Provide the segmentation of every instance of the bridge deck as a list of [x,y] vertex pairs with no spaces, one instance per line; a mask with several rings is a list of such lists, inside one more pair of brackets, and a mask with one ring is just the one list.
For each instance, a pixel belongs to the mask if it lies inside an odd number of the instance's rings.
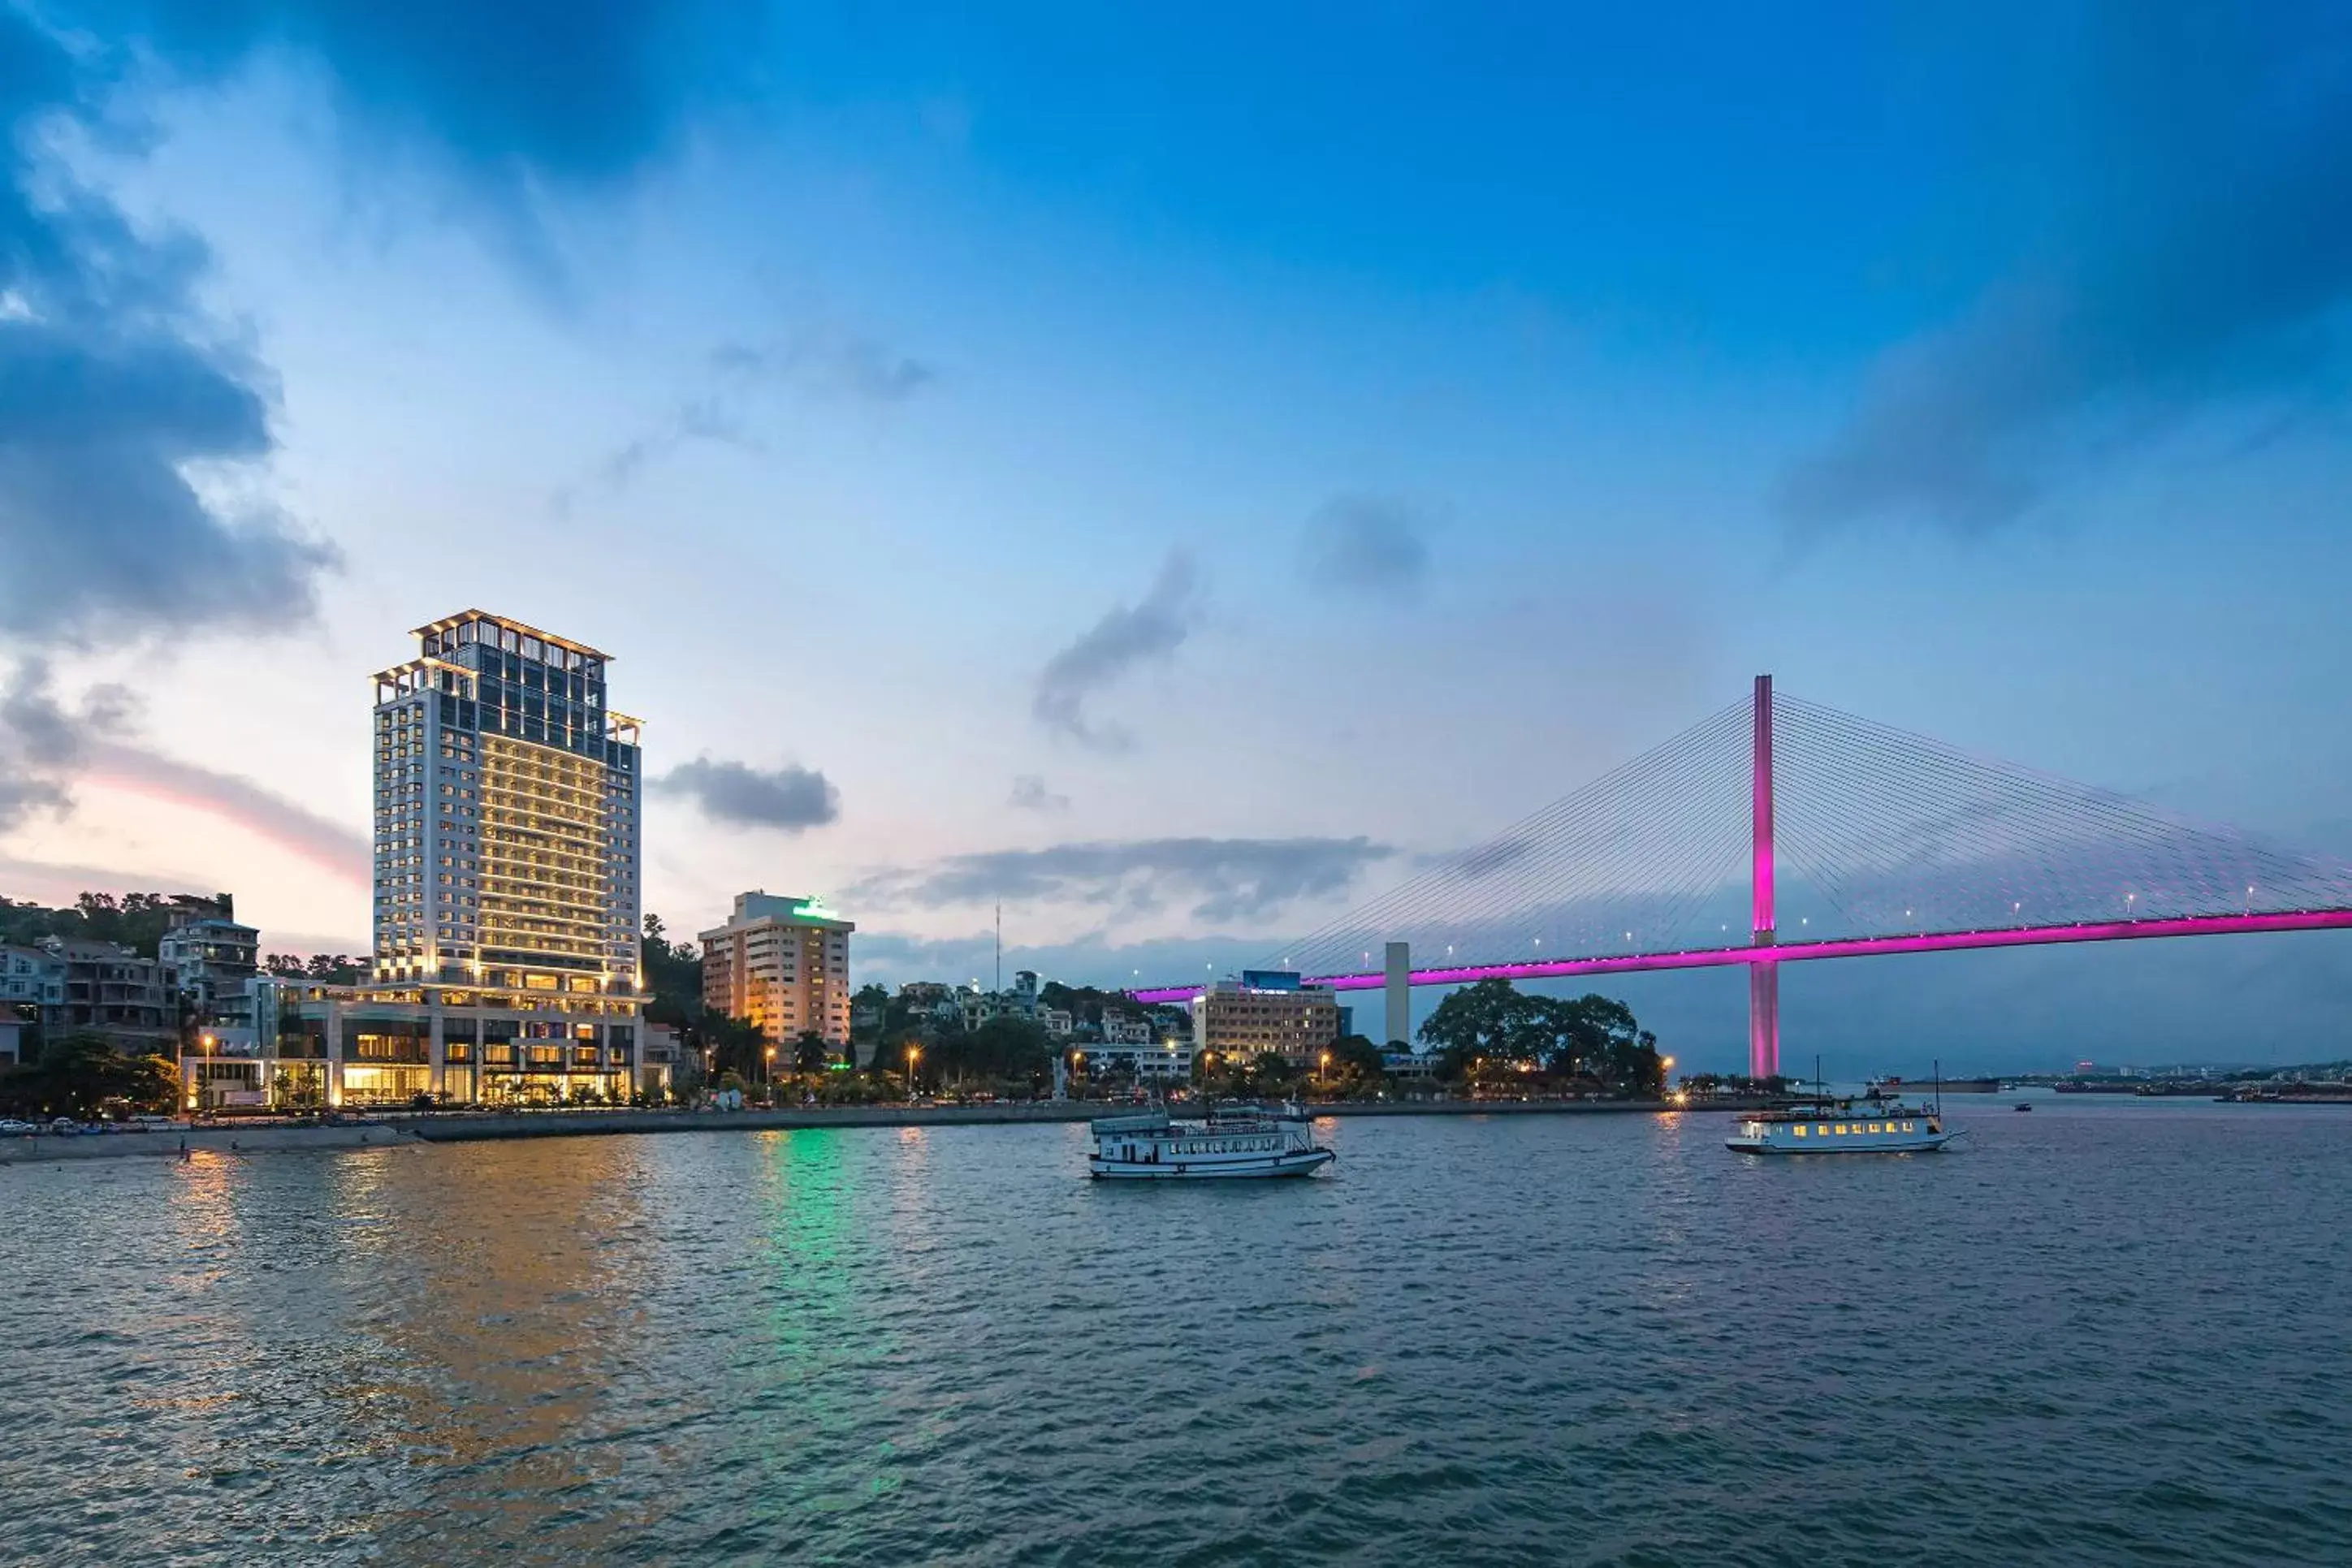
[[[1413,986],[1461,985],[1488,978],[1529,979],[1820,959],[2071,943],[2352,928],[2352,908],[2238,914],[1832,939],[1816,941],[1417,969],[1410,975]],[[1379,989],[1385,982],[1384,975],[1374,972],[1309,977],[1306,983],[1339,990]],[[1200,993],[1200,985],[1135,989],[1131,994],[1142,1003],[1182,1002]]]

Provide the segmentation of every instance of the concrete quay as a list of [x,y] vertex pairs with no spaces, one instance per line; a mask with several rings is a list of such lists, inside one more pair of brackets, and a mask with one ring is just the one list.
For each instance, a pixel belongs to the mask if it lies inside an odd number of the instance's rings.
[[405,1128],[383,1123],[329,1126],[215,1124],[177,1125],[149,1131],[0,1138],[0,1166],[68,1163],[120,1157],[179,1157],[184,1150],[193,1157],[237,1157],[262,1153],[417,1146],[419,1141]]
[[[667,1133],[1076,1123],[1137,1111],[1131,1103],[1038,1102],[970,1105],[883,1105],[719,1112],[684,1110],[529,1113],[515,1114],[430,1114],[404,1124],[427,1143],[452,1143],[514,1138]],[[1340,1103],[1309,1107],[1317,1117],[1654,1113],[1670,1110],[1728,1110],[1744,1108],[1728,1102],[1709,1102],[1705,1106],[1679,1107],[1660,1101],[1535,1101],[1475,1102],[1435,1100]]]

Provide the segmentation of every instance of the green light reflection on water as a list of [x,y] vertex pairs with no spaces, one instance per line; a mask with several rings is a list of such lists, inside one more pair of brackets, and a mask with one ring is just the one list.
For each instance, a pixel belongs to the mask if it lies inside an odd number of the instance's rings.
[[[760,1370],[762,1401],[782,1416],[780,1434],[761,1424],[762,1438],[782,1438],[767,1456],[772,1469],[790,1478],[774,1513],[845,1511],[900,1490],[904,1476],[889,1467],[898,1449],[874,1427],[887,1418],[887,1402],[870,1397],[889,1359],[897,1336],[873,1320],[872,1303],[859,1291],[864,1196],[852,1181],[852,1166],[872,1166],[854,1158],[846,1140],[862,1134],[835,1128],[758,1134],[757,1256],[769,1275],[768,1365]],[[873,1453],[872,1466],[842,1461],[862,1448]]]

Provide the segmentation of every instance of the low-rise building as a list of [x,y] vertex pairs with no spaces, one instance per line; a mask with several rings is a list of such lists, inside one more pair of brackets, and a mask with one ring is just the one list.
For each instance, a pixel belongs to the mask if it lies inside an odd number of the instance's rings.
[[115,943],[50,937],[41,945],[63,965],[63,999],[55,1020],[44,1019],[46,1029],[58,1033],[91,1032],[103,1038],[119,1050],[131,1054],[175,1054],[179,1038],[177,999],[161,963]]
[[1196,1053],[1192,1041],[1181,1036],[1171,1036],[1165,1040],[1139,1044],[1109,1044],[1090,1048],[1084,1053],[1086,1069],[1095,1076],[1129,1074],[1139,1080],[1164,1082],[1190,1080]]
[[650,1022],[644,1026],[645,1038],[639,1061],[638,1092],[655,1100],[667,1099],[675,1089],[683,1051],[679,1032],[674,1026]]
[[705,1009],[752,1022],[770,1042],[782,1047],[806,1032],[815,1032],[834,1047],[846,1047],[851,1038],[848,936],[856,928],[814,898],[782,897],[753,891],[736,896],[732,916],[725,925],[701,933]]
[[1339,1039],[1339,1004],[1328,988],[1305,987],[1295,973],[1257,971],[1243,981],[1221,981],[1193,998],[1191,1011],[1195,1051],[1244,1062],[1268,1053],[1279,1055],[1294,1066],[1307,1066]]
[[[199,1030],[230,1033],[250,1040],[257,1034],[254,982],[257,970],[258,930],[226,916],[183,910],[174,913],[173,923],[158,940],[158,959],[179,994],[191,1003]],[[227,894],[218,901],[226,907]]]
[[66,969],[65,960],[43,947],[0,944],[0,1055],[8,1064],[22,1065],[31,1061],[45,1026],[53,1027],[62,1019],[65,1004]]
[[1106,1009],[1103,1019],[1102,1032],[1104,1042],[1110,1045],[1141,1045],[1152,1043],[1156,1036],[1151,1020],[1142,1015]]

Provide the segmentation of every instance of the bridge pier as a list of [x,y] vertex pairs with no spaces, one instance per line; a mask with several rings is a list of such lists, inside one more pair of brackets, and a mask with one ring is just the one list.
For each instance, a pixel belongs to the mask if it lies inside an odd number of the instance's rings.
[[1411,953],[1409,942],[1391,941],[1386,944],[1384,983],[1385,1037],[1380,1043],[1383,1048],[1400,1042],[1411,1045]]
[[[1752,719],[1753,752],[1751,846],[1752,935],[1755,946],[1772,946],[1776,940],[1774,850],[1774,784],[1771,675],[1763,674],[1755,680]],[[1778,962],[1763,959],[1749,963],[1749,1076],[1759,1080],[1779,1074]]]

